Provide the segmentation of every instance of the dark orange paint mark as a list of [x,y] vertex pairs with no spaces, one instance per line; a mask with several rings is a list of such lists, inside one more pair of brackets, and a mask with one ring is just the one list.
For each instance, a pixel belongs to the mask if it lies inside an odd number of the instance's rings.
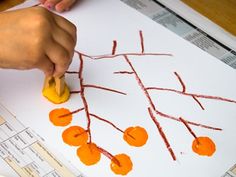
[[202,156],[212,156],[214,153],[216,149],[215,144],[209,137],[199,137],[195,139],[192,144],[192,150],[196,153]]
[[84,144],[80,147],[77,150],[77,155],[80,159],[80,161],[86,165],[88,165],[88,166],[96,164],[98,161],[99,163],[99,161],[101,157],[101,153],[96,144],[92,143],[88,143]]
[[62,133],[62,135],[63,141],[67,144],[73,146],[80,146],[86,143],[88,139],[88,135],[87,131],[85,131],[82,127],[78,126],[72,126],[68,128]]
[[139,126],[135,126],[137,127],[130,127],[126,129],[124,133],[123,138],[129,145],[139,147],[145,145],[148,139],[148,135],[145,129]]
[[[71,115],[69,110],[64,108],[58,108],[60,109],[55,109],[50,112],[49,115],[50,121],[56,126],[66,126],[70,124],[72,120],[72,115]],[[65,115],[67,116],[64,116]]]
[[133,165],[131,160],[129,156],[125,154],[119,154],[114,156],[116,159],[117,160],[119,161],[119,165],[114,161],[112,159],[110,166],[111,170],[116,174],[123,175],[127,175],[132,169]]

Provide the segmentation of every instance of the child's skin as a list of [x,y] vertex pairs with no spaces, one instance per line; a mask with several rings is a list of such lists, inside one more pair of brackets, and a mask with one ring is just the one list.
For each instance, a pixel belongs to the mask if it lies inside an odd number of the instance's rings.
[[62,12],[69,9],[76,1],[77,0],[40,0],[41,3],[46,7],[50,9],[53,8],[55,8],[56,11],[61,12]]
[[[53,13],[42,7],[33,7],[24,9],[0,13],[0,68],[19,69],[32,69],[37,68],[43,71],[46,76],[50,76],[59,77],[65,73],[71,62],[74,53],[74,49],[76,42],[76,27],[70,22],[64,18]],[[73,4],[74,0],[52,0],[48,0],[43,3],[53,2],[54,3],[52,7],[59,8],[58,11],[69,8]]]

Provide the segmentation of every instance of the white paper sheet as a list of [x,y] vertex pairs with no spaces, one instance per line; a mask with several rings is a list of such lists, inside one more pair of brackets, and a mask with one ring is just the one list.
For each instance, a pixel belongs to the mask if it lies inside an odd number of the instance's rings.
[[[235,163],[236,151],[236,132],[235,128],[236,122],[236,104],[217,100],[198,98],[205,110],[201,109],[198,103],[191,97],[167,91],[148,90],[151,97],[157,109],[163,113],[177,117],[182,117],[190,121],[224,129],[221,131],[217,131],[189,125],[197,136],[208,136],[215,142],[217,149],[213,157],[203,157],[193,153],[191,146],[193,138],[184,125],[180,122],[156,116],[178,160],[173,160],[164,142],[150,116],[147,109],[150,105],[135,77],[134,74],[112,74],[117,71],[131,71],[130,67],[122,56],[111,59],[95,60],[84,57],[84,69],[83,73],[84,83],[115,89],[127,93],[123,95],[87,87],[85,93],[90,112],[108,120],[125,131],[126,127],[140,125],[148,131],[149,137],[147,144],[139,149],[127,145],[122,138],[122,134],[107,124],[92,118],[91,123],[92,140],[99,145],[114,155],[126,152],[131,158],[133,163],[133,170],[126,176],[131,177],[181,176],[204,177],[220,176]],[[116,54],[125,53],[141,53],[141,47],[139,31],[142,30],[145,53],[168,53],[174,56],[129,56],[131,63],[145,87],[156,87],[174,89],[181,91],[182,87],[174,72],[178,73],[186,87],[186,93],[221,97],[229,99],[236,100],[236,72],[231,68],[157,24],[117,0],[86,0],[79,3],[71,11],[61,14],[76,24],[78,31],[78,41],[76,50],[88,55],[97,55],[110,54],[112,50],[113,40],[117,40],[117,47]],[[54,105],[41,96],[41,91],[44,77],[40,71],[17,71],[0,69],[0,101],[25,124],[37,132],[50,144],[57,149],[85,174],[89,177],[95,177],[99,176],[110,177],[117,176],[110,169],[110,160],[104,156],[98,164],[88,167],[82,164],[76,155],[76,148],[68,146],[62,142],[61,134],[64,129],[53,126],[49,121],[48,114],[52,109],[63,107],[68,108],[72,111],[84,107],[79,94],[72,95],[69,101],[61,105]],[[84,111],[74,115],[71,125],[79,125],[86,128],[87,122]],[[71,90],[80,90],[78,76],[66,74],[66,80]],[[73,62],[69,70],[78,71],[80,65],[79,58],[75,53]]]
[[39,4],[39,1],[37,0],[26,0],[26,1],[16,6],[9,9],[7,10],[15,10],[19,9],[33,6]]

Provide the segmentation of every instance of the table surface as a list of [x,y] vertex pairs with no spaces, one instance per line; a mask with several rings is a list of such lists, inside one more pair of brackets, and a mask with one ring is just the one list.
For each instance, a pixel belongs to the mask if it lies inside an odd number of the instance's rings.
[[223,0],[225,1],[219,0],[181,0],[185,3],[206,17],[223,28],[227,31],[231,33],[232,35],[236,36],[236,0]]
[[26,0],[3,0],[1,1],[0,2],[0,11],[3,11],[10,8],[15,6],[19,4],[24,2]]

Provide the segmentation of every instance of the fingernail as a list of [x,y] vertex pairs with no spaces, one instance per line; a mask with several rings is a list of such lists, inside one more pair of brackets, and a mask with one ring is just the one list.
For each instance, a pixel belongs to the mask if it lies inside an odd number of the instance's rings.
[[65,11],[64,7],[59,4],[55,6],[56,11],[61,12]]
[[51,3],[46,3],[45,5],[48,10],[52,10],[53,6]]

